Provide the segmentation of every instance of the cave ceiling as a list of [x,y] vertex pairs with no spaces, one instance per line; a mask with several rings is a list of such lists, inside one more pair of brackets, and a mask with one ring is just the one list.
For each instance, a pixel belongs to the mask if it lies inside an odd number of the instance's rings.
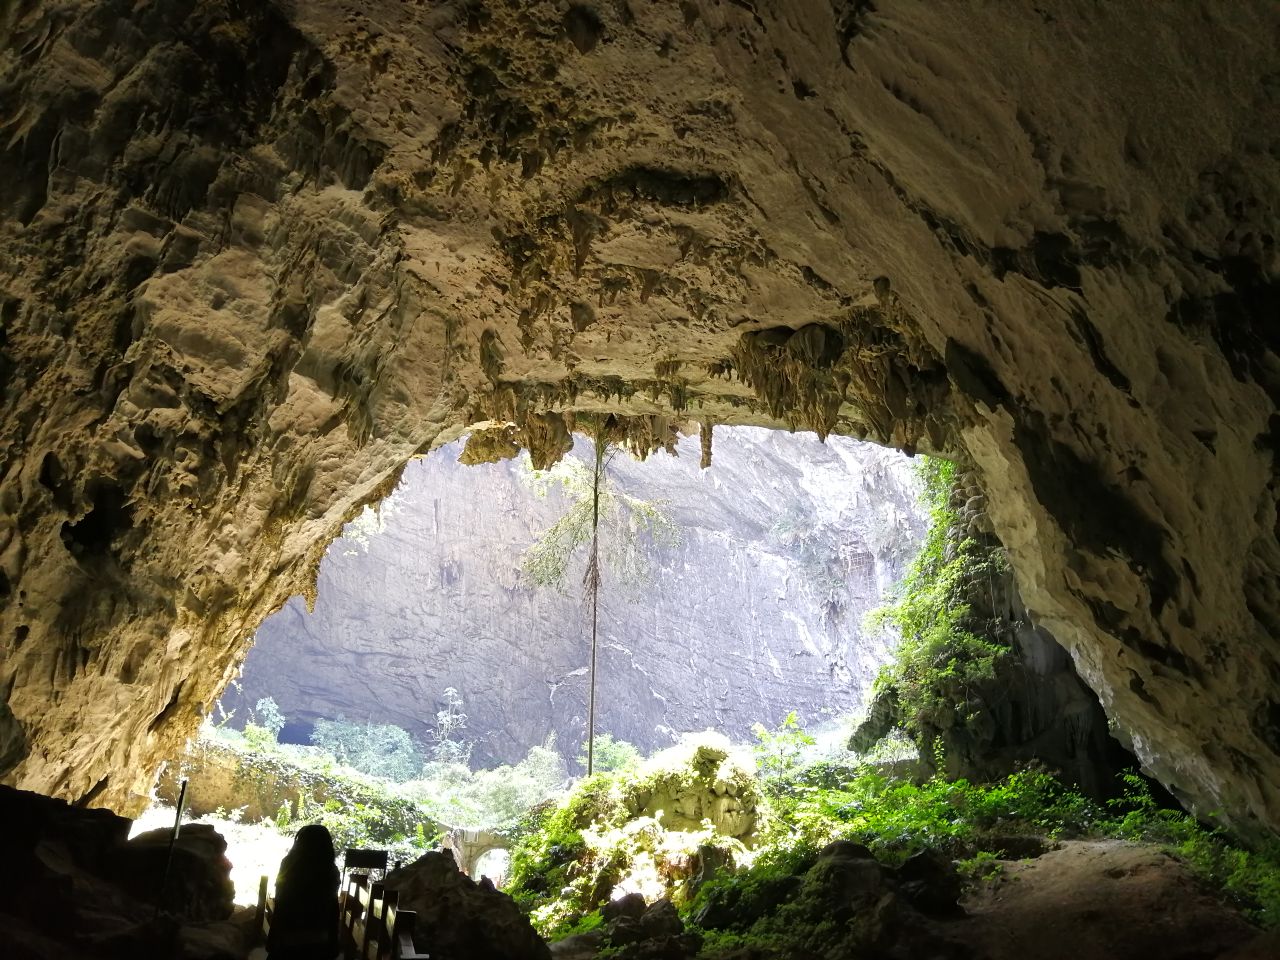
[[1250,827],[1280,828],[1280,551],[1277,541],[1277,199],[1280,195],[1280,7],[1268,0],[1230,3],[727,2],[283,2],[27,0],[0,11],[0,636],[0,768],[7,783],[134,813],[142,806],[158,762],[177,748],[237,668],[257,624],[291,594],[312,591],[317,560],[346,517],[389,492],[406,462],[472,430],[472,461],[528,449],[545,464],[567,449],[570,431],[605,415],[641,450],[666,445],[673,429],[744,423],[839,433],[964,459],[979,471],[1030,611],[1063,642],[1146,767],[1186,801]]

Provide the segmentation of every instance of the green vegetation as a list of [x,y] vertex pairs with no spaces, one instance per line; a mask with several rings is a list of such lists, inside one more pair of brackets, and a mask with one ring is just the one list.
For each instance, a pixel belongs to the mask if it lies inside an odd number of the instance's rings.
[[[471,742],[463,738],[467,721],[456,689],[444,692],[444,707],[438,711],[429,748],[418,744],[405,729],[392,725],[321,719],[315,724],[311,747],[277,742],[286,720],[271,697],[258,701],[243,732],[228,728],[225,714],[220,725],[204,727],[200,735],[216,750],[229,750],[234,757],[237,787],[245,802],[281,831],[292,832],[305,823],[318,822],[329,828],[338,846],[385,846],[403,856],[417,856],[437,841],[440,825],[501,831],[513,828],[530,809],[563,792],[567,781],[566,766],[553,741],[534,748],[517,764],[477,770],[470,768]],[[633,746],[610,741],[610,749],[621,758]]]
[[776,730],[770,731],[758,722],[752,728],[757,744],[754,750],[758,767],[767,782],[775,782],[799,769],[805,752],[815,744],[815,739],[801,728],[796,711],[790,711]]
[[311,738],[313,744],[334,757],[336,761],[368,775],[400,782],[411,779],[419,774],[422,763],[421,756],[409,733],[398,726],[367,723],[361,724],[350,722],[340,717],[336,720],[317,719]]
[[[1192,872],[1264,926],[1280,925],[1280,843],[1251,851],[1180,811],[1161,808],[1140,776],[1125,775],[1119,797],[1106,803],[1090,800],[1040,769],[1025,769],[989,785],[934,776],[921,783],[889,775],[871,764],[833,759],[802,763],[811,741],[792,714],[774,731],[757,730],[756,755],[766,764],[756,777],[742,755],[719,740],[693,739],[630,770],[598,775],[581,781],[563,803],[542,807],[521,824],[512,859],[512,894],[543,935],[554,940],[601,925],[600,905],[624,891],[669,897],[704,940],[703,958],[750,948],[781,956],[856,955],[866,931],[856,923],[832,920],[830,870],[818,869],[820,851],[832,841],[845,840],[865,845],[883,865],[898,866],[917,853],[931,852],[955,863],[961,879],[975,885],[999,883],[1007,862],[1058,840],[1115,838],[1159,845],[1184,861]],[[714,796],[713,783],[731,777],[736,795],[753,799],[751,831],[733,837],[707,820],[700,824],[661,812],[696,794]]]
[[344,766],[316,748],[266,742],[253,729],[242,733],[225,728],[205,728],[183,765],[220,779],[230,767],[234,772],[229,788],[233,799],[220,814],[238,822],[265,824],[289,836],[309,821],[328,826],[337,848],[373,846],[390,850],[394,858],[414,858],[438,841],[438,821],[421,805],[403,795],[393,783]]
[[555,749],[553,740],[546,745],[533,747],[518,764],[473,771],[464,764],[429,763],[424,770],[424,777],[400,785],[401,794],[414,800],[435,820],[452,826],[503,831],[514,827],[528,810],[563,791],[567,778],[564,761]]
[[252,745],[265,748],[277,743],[279,734],[285,725],[285,720],[273,698],[267,697],[258,700],[250,714],[250,719],[246,722],[243,733],[245,740]]
[[682,903],[689,897],[688,881],[696,864],[712,850],[730,862],[747,862],[748,849],[758,825],[759,796],[749,756],[719,735],[702,733],[634,767],[611,773],[598,773],[579,782],[559,805],[542,811],[518,832],[520,838],[512,851],[510,893],[544,936],[555,939],[599,925],[600,905],[621,892],[641,892],[649,901],[665,896]]
[[[615,740],[611,734],[600,734],[595,737],[594,746],[594,769],[603,773],[627,770],[637,767],[641,763],[643,756],[638,748],[625,740]],[[579,764],[586,768],[588,760],[587,746],[584,742],[577,758]]]
[[[868,619],[872,628],[890,623],[900,629],[903,639],[892,661],[884,667],[876,682],[872,713],[888,714],[874,731],[881,736],[895,726],[906,731],[926,759],[934,754],[936,732],[977,720],[981,701],[972,695],[976,687],[995,678],[998,667],[1011,649],[1001,639],[1002,625],[990,618],[990,596],[983,607],[975,604],[976,594],[990,589],[992,578],[1005,572],[1006,560],[1000,547],[963,535],[951,501],[956,472],[955,463],[926,457],[920,470],[924,485],[923,500],[929,511],[929,528],[921,550],[909,568],[896,602],[874,611]],[[977,612],[985,607],[987,617]]]
[[727,936],[722,929],[711,940],[725,947],[736,941],[775,945],[797,918],[784,911],[773,913],[749,907],[772,898],[780,885],[794,888],[794,878],[815,862],[819,850],[833,840],[850,840],[867,845],[884,864],[899,864],[912,854],[932,849],[957,862],[961,875],[978,882],[987,882],[1000,873],[999,858],[1020,856],[1028,836],[1046,839],[1115,838],[1160,845],[1183,860],[1210,888],[1219,890],[1265,927],[1280,924],[1280,843],[1252,851],[1241,847],[1222,831],[1207,829],[1186,813],[1159,807],[1141,776],[1125,775],[1121,797],[1103,804],[1091,801],[1040,770],[1023,770],[989,786],[934,777],[921,784],[887,777],[865,768],[851,769],[837,786],[816,786],[815,781],[831,781],[831,770],[807,769],[786,781],[785,788],[769,790],[774,818],[759,841],[759,856],[748,869],[715,879],[702,890],[690,914],[707,913],[709,905],[742,904],[742,916],[764,916],[761,922]]
[[[529,584],[565,591],[570,580],[570,571],[582,548],[592,543],[595,472],[578,458],[567,457],[546,471],[530,470],[525,479],[537,496],[545,497],[554,489],[571,502],[563,515],[526,550],[520,567]],[[667,513],[665,501],[646,501],[632,496],[608,476],[607,467],[619,449],[606,441],[601,446],[603,476],[599,491],[600,546],[603,562],[623,589],[643,583],[648,578],[651,550],[679,545],[681,535]]]

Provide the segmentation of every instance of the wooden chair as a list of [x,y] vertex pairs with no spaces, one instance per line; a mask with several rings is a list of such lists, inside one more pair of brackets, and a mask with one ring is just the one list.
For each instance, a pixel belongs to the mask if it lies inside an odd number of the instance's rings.
[[345,889],[348,877],[355,874],[362,874],[368,878],[371,883],[374,878],[373,872],[378,871],[377,879],[383,879],[387,871],[389,853],[384,850],[349,848],[344,851],[343,869],[341,878],[340,889]]

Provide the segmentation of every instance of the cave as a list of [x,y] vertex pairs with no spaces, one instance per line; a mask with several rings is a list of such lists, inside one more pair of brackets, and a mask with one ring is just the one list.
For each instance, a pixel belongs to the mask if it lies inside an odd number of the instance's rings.
[[312,594],[319,557],[346,521],[391,491],[408,462],[466,434],[473,463],[526,450],[544,466],[564,455],[584,418],[608,421],[641,451],[669,446],[684,423],[699,423],[709,460],[717,424],[806,429],[952,458],[975,471],[1029,612],[1062,643],[1144,769],[1187,805],[1259,837],[1280,830],[1280,542],[1277,521],[1280,132],[1280,8],[1264,0],[1218,5],[1014,5],[838,2],[561,5],[555,2],[153,3],[30,0],[1,14],[0,281],[0,770],[4,784],[130,815],[142,810],[160,761],[178,750],[234,675],[258,624],[294,594]]
[[[833,744],[849,738],[839,719],[860,712],[896,640],[892,629],[866,622],[900,582],[919,547],[926,521],[920,504],[919,462],[876,444],[757,428],[721,427],[715,433],[715,464],[702,469],[700,436],[681,436],[673,456],[661,451],[639,462],[617,447],[605,458],[595,728],[648,754],[675,745],[682,736],[713,728],[738,743],[755,743],[754,725],[773,730],[794,710],[810,731],[822,730]],[[457,462],[468,441],[457,440],[408,465],[395,492],[347,526],[322,559],[312,604],[297,596],[261,624],[238,677],[220,697],[210,721],[231,732],[254,720],[258,701],[268,697],[280,714],[280,742],[311,745],[319,723],[389,724],[407,732],[423,759],[434,752],[440,710],[459,716],[472,768],[517,764],[534,747],[549,744],[580,774],[578,756],[588,734],[589,657],[592,611],[583,594],[588,544],[548,536],[575,516],[586,519],[595,446],[581,436],[553,471],[533,472],[527,455],[486,465]],[[551,574],[536,575],[539,547],[551,547]],[[204,799],[201,807],[234,809],[234,802]]]

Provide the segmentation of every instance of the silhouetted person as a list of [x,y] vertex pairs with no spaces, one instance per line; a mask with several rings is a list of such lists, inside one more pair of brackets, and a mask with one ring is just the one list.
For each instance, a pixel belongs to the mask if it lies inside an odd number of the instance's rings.
[[282,861],[275,888],[275,911],[267,942],[269,960],[332,960],[338,951],[338,892],[339,878],[331,836],[324,826],[312,823],[299,830],[292,848]]

